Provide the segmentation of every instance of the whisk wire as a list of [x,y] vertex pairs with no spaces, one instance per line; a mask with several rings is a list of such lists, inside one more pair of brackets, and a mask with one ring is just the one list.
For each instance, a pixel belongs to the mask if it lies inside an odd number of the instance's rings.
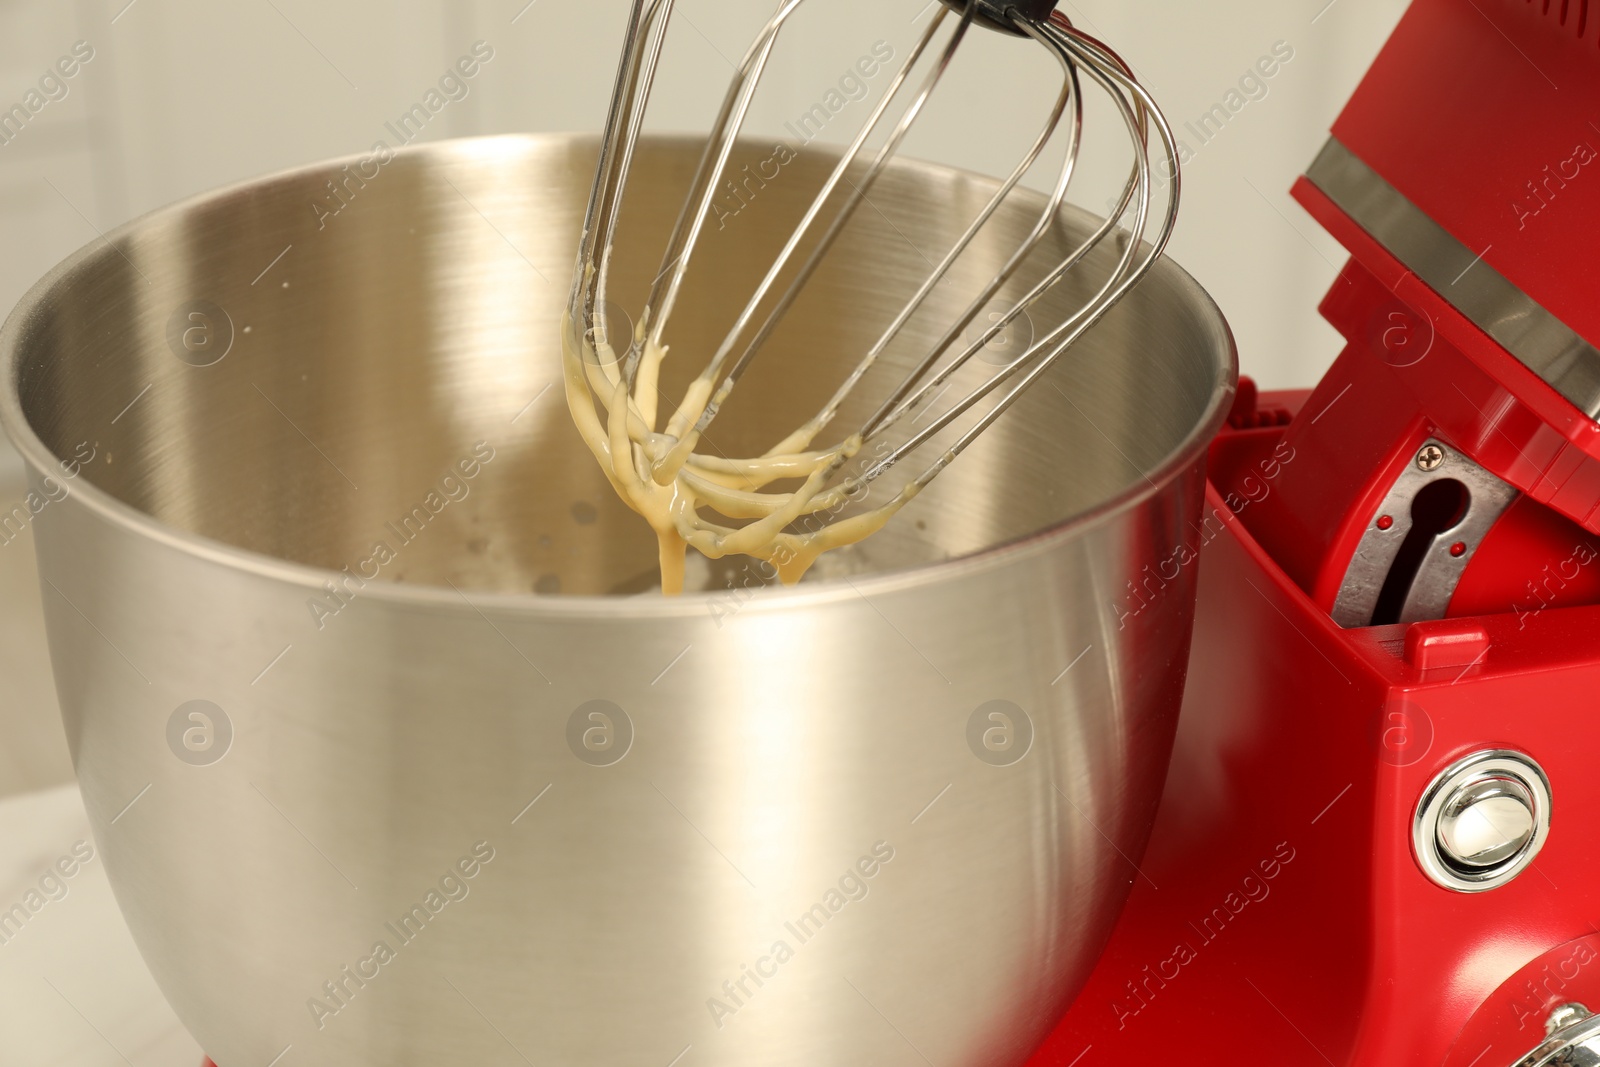
[[[592,312],[594,299],[603,301],[604,286],[622,198],[644,114],[643,101],[648,99],[668,20],[676,0],[635,0],[624,45],[624,62],[619,65],[593,190],[588,204],[575,287],[589,298],[584,310]],[[588,268],[598,262],[592,280]]]
[[[1102,319],[1149,272],[1164,250],[1175,222],[1178,202],[1176,181],[1158,239],[1146,246],[1146,253],[1137,266],[1129,268],[1133,251],[1139,249],[1150,206],[1150,167],[1146,143],[1137,137],[1142,115],[1153,117],[1174,175],[1179,164],[1176,136],[1148,93],[1102,45],[1054,22],[1044,27],[1025,26],[1036,39],[1051,41],[1072,53],[1096,79],[1112,82],[1135,98],[1131,103],[1120,91],[1110,91],[1134,137],[1137,160],[1138,203],[1132,231],[1123,238],[1125,248],[1117,268],[1093,299],[1018,359],[956,403],[951,409],[862,475],[861,481],[873,481],[923,444],[1024,367],[1029,368],[995,404],[924,472],[914,483],[923,487],[1013,405],[1019,397],[1092,327]],[[1100,66],[1085,60],[1105,60],[1104,74]]]
[[717,189],[768,62],[783,28],[805,0],[781,0],[778,9],[743,57],[707,139],[707,145],[663,257],[663,261],[644,306],[657,317],[649,328],[652,339],[659,345],[715,199]]
[[[940,56],[864,175],[852,183],[847,173],[937,31],[947,12],[940,11],[876,108],[840,158],[701,376],[702,382],[720,382],[689,430],[679,424],[669,425],[667,434],[683,439],[655,465],[655,477],[662,485],[671,480],[715,417],[747,367],[781,321],[841,235],[910,130],[945,73],[972,22],[972,12],[965,13]],[[824,233],[733,366],[724,375],[723,370],[739,340],[841,183],[850,185],[850,191]]]
[[[1064,64],[1063,87],[1044,126],[1027,153],[942,260],[815,417],[805,426],[811,433],[826,427],[855,387],[908,324],[1036,162],[1053,137],[1070,102],[1074,109],[1063,165],[1052,194],[1038,222],[1018,250],[934,346],[925,360],[910,372],[895,391],[862,428],[862,436],[869,436],[882,416],[891,410],[992,300],[1048,232],[1063,201],[1077,161],[1083,118],[1083,101],[1076,71],[1070,64]],[[787,441],[774,447],[773,452],[782,451]],[[994,334],[1005,327],[1003,323],[995,327]]]
[[[649,514],[662,539],[665,575],[669,541],[696,545],[710,556],[735,551],[800,559],[799,571],[825,549],[862,538],[942,472],[1090,330],[1155,266],[1173,232],[1181,188],[1177,142],[1150,94],[1112,48],[1080,31],[1061,13],[1025,18],[1017,9],[986,8],[985,23],[1007,9],[1012,31],[1044,47],[1062,68],[1062,85],[1041,130],[1015,167],[813,417],[754,460],[701,456],[695,449],[743,374],[793,307],[883,174],[948,71],[977,14],[978,3],[946,0],[961,11],[947,41],[935,47],[947,11],[940,9],[842,152],[782,247],[661,432],[657,431],[657,375],[666,352],[665,332],[780,33],[805,0],[783,0],[737,66],[622,361],[595,316],[606,307],[606,287],[624,193],[675,0],[635,0],[584,229],[569,315],[576,360],[569,363],[568,394],[597,458],[629,503]],[[855,430],[830,448],[805,451],[914,320],[932,311],[930,301],[1067,123],[1062,163],[1037,221],[984,285]],[[1041,250],[1054,229],[1076,173],[1083,143],[1085,75],[1111,98],[1133,147],[1129,173],[1110,214],[969,338],[974,323]],[[928,409],[952,389],[956,375],[1018,319],[1028,315],[1071,274],[1105,274],[1083,289],[1089,293],[1024,350],[930,417]],[[834,516],[858,491],[941,437],[940,453],[884,507],[847,519],[825,518],[808,536],[781,531],[798,519],[825,513]],[[884,435],[914,410],[927,422],[859,472],[835,484],[835,476],[866,442]],[[867,145],[882,124],[930,49],[935,59],[864,169],[858,168]],[[1153,210],[1152,130],[1171,180],[1164,213]],[[699,515],[702,506],[751,524],[730,528]],[[804,484],[790,492],[762,491],[775,480],[798,479]],[[838,200],[822,231],[794,263],[828,210]],[[1113,256],[1095,256],[1108,241],[1118,246]],[[594,416],[595,403],[608,415],[604,430]]]

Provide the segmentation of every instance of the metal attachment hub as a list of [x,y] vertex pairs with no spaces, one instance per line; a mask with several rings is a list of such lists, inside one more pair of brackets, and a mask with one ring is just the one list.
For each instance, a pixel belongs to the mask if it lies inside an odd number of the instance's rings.
[[1574,1002],[1558,1006],[1550,1014],[1545,1023],[1547,1039],[1510,1067],[1597,1067],[1600,1063],[1600,1016],[1595,1016],[1582,1004]]
[[1394,484],[1379,505],[1352,556],[1332,610],[1333,620],[1343,628],[1445,618],[1455,591],[1481,542],[1518,494],[1514,488],[1440,440],[1427,439],[1397,472]]

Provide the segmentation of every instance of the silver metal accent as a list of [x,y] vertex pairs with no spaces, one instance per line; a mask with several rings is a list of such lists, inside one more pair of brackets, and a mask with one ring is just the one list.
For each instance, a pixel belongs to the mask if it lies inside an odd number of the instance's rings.
[[1593,1015],[1582,1003],[1572,1002],[1554,1008],[1546,1020],[1546,1039],[1536,1048],[1509,1067],[1600,1067],[1600,1016]]
[[[1443,618],[1460,579],[1485,535],[1517,495],[1517,490],[1445,443],[1431,438],[1419,450],[1413,463],[1407,463],[1370,522],[1351,559],[1331,614],[1336,624],[1346,628],[1370,625],[1381,591],[1412,524],[1412,504],[1418,494],[1433,482],[1451,479],[1461,482],[1470,496],[1467,509],[1456,525],[1436,536],[1414,578],[1400,614],[1399,622],[1411,622]],[[1393,524],[1381,529],[1377,520],[1386,515]],[[1465,546],[1458,556],[1450,551],[1457,542]]]
[[1582,1003],[1572,1002],[1558,1006],[1552,1010],[1545,1024],[1547,1035],[1590,1017],[1592,1013]]
[[1438,774],[1421,796],[1413,821],[1412,846],[1418,864],[1432,881],[1448,889],[1468,893],[1483,892],[1506,884],[1525,870],[1541,850],[1550,830],[1552,798],[1548,779],[1537,763],[1523,753],[1507,750],[1485,750],[1467,756]]
[[1456,866],[1476,870],[1496,867],[1522,850],[1531,839],[1536,829],[1534,800],[1528,789],[1518,781],[1507,778],[1489,778],[1460,789],[1449,799],[1440,814],[1437,831],[1441,853]]
[[1600,418],[1600,351],[1483,260],[1480,252],[1461,243],[1338,140],[1330,139],[1307,171],[1306,178],[1426,284],[1591,419]]
[[[247,183],[144,216],[74,256],[33,289],[0,331],[0,415],[46,504],[33,520],[55,673],[80,787],[118,902],[167,999],[218,1063],[260,1065],[291,1041],[301,1062],[363,1067],[525,1062],[611,1067],[667,1063],[692,1040],[680,1067],[927,1067],[1009,1067],[1027,1060],[1091,973],[1133,881],[1163,788],[1183,688],[1199,566],[1176,563],[1202,514],[1204,452],[1231,403],[1235,351],[1224,318],[1198,284],[1166,258],[1045,379],[877,537],[798,590],[765,590],[758,567],[707,570],[684,597],[603,595],[657,584],[655,540],[594,464],[563,404],[559,336],[567,289],[539,281],[576,248],[598,148],[596,138],[546,134],[443,141],[400,150],[324,233],[306,204],[358,169],[353,157]],[[809,293],[808,327],[773,338],[768,356],[842,374],[928,271],[917,251],[955,240],[1000,184],[966,172],[898,158],[880,176],[855,254],[831,258]],[[701,157],[699,140],[644,138],[633,161],[637,225],[665,233]],[[199,369],[173,355],[163,324],[199,293],[251,328],[220,363]],[[994,698],[1024,707],[1035,730],[1028,755],[1003,769],[975,758],[957,724]],[[176,759],[165,734],[175,706],[202,697],[223,706],[237,730],[227,757],[202,769]],[[745,440],[814,411],[817,395],[753,377],[715,435]],[[789,233],[752,212],[728,226],[696,284],[736,285],[742,264],[770,261]],[[612,701],[633,718],[626,758],[598,767],[568,746],[573,714],[592,700]],[[388,933],[483,838],[497,853],[412,945]],[[810,945],[788,933],[881,838],[895,855]],[[794,219],[838,157],[815,144],[762,192],[777,218]],[[1048,196],[1017,191],[974,263],[989,275],[1034,227]],[[686,300],[673,325],[685,343],[715,342],[727,325],[714,301]],[[1103,220],[1063,207],[1045,247],[1071,250]],[[656,264],[620,254],[612,279],[619,296],[647,290]],[[333,981],[353,1000],[319,1032],[305,1004]],[[1046,294],[1040,315],[1068,315],[1084,293]],[[744,974],[773,971],[776,939],[797,954],[760,988]],[[770,157],[770,143],[736,148],[734,169]],[[378,938],[400,957],[370,978]],[[708,997],[739,1011],[717,1030]],[[905,373],[913,353],[889,352],[885,372]],[[267,286],[250,281],[292,241]],[[871,414],[863,395],[840,418]],[[397,553],[378,567],[375,539]]]
[[[908,495],[932,482],[1149,273],[1172,235],[1180,197],[1179,148],[1168,123],[1122,59],[1060,15],[1032,20],[1011,6],[1012,29],[1041,46],[1061,67],[1061,90],[1037,137],[988,203],[972,215],[917,286],[899,294],[894,316],[876,339],[859,347],[839,370],[836,388],[815,414],[768,434],[769,441],[803,429],[798,450],[820,451],[855,437],[868,446],[899,424],[899,434],[863,470],[828,485],[848,462],[843,454],[796,491],[762,491],[738,504],[761,514],[798,509],[815,530],[845,517],[822,514],[839,493],[865,487],[920,450],[925,465],[901,489]],[[596,358],[579,381],[605,418],[616,404],[627,404],[626,432],[632,454],[611,459],[662,485],[705,465],[693,449],[841,239],[947,72],[979,9],[970,3],[959,17],[940,7],[813,198],[756,285],[739,285],[750,266],[709,291],[722,304],[745,302],[695,381],[709,398],[658,425],[659,388],[637,374],[647,349],[667,347],[666,333],[728,171],[728,162],[779,36],[805,0],[783,0],[738,65],[648,294],[637,312],[638,328],[623,358]],[[574,274],[569,312],[573,348],[603,331],[618,228],[628,193],[631,166],[674,0],[634,0]],[[1076,246],[1044,245],[1076,172],[1082,140],[1085,81],[1105,92],[1131,143],[1130,164],[1116,208]],[[993,219],[1066,120],[1065,148],[1050,198],[1031,229],[983,272],[971,270],[977,258],[993,259]],[[916,354],[901,377],[873,385],[884,392],[836,441],[812,443],[896,342]],[[991,372],[972,363],[987,345],[1026,315],[1034,338],[1019,355]],[[1047,317],[1041,299],[1064,288],[1075,290],[1076,302]],[[931,344],[907,330],[914,318],[938,317],[940,326]],[[1156,160],[1170,180],[1164,204],[1155,209]],[[678,520],[725,534],[732,529],[702,521],[698,514]],[[894,122],[885,122],[905,88],[915,85]],[[881,124],[890,127],[881,147],[865,151]],[[993,306],[990,324],[972,337],[970,327]],[[1062,285],[1070,277],[1092,279],[1087,287]],[[925,55],[933,57],[926,73],[914,81]]]

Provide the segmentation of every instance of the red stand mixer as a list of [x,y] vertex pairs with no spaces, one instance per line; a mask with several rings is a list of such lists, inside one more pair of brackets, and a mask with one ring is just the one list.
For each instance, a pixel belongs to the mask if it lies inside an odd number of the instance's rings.
[[[1600,676],[1600,263],[1600,6],[1585,0],[1416,0],[1294,194],[1352,256],[1321,307],[1347,344],[1316,390],[1260,393],[1245,382],[1227,428],[1212,445],[1209,504],[1190,545],[1204,561],[1186,704],[1161,813],[1126,910],[1094,976],[1033,1062],[1040,1067],[1166,1059],[1155,1044],[1177,1044],[1182,1062],[1478,1067],[1595,1062],[1600,1002],[1599,855],[1584,825],[1600,799],[1581,722]],[[1159,597],[1179,552],[1126,591],[1126,613]]]
[[[1600,234],[1600,136],[1600,9],[1585,0],[1417,0],[1365,78],[1294,196],[1352,255],[1321,307],[1347,344],[1316,390],[1258,394],[1247,384],[1212,452],[1198,623],[1180,735],[1157,827],[1120,925],[1093,978],[1034,1062],[1042,1066],[1116,1061],[1155,1041],[1179,1041],[1186,1063],[1441,1064],[1457,1067],[1596,1062],[1590,1007],[1600,1008],[1600,900],[1593,887],[1600,859],[1586,823],[1600,801],[1582,721],[1600,674],[1600,278],[1593,245]],[[1129,602],[1159,593],[1159,572]]]

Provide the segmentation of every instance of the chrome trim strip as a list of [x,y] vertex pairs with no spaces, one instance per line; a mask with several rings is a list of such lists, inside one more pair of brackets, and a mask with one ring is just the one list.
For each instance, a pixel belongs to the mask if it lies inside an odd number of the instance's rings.
[[1600,417],[1600,352],[1444,229],[1336,139],[1330,139],[1306,173],[1307,179],[1433,290],[1593,420]]

